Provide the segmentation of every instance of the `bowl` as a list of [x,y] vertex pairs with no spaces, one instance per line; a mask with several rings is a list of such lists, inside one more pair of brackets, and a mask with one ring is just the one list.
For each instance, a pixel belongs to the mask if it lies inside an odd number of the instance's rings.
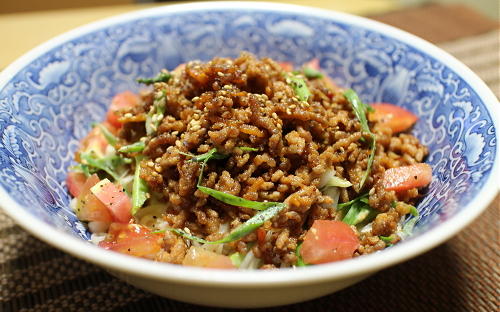
[[[298,302],[328,294],[353,284],[378,271],[421,254],[445,241],[465,227],[484,210],[498,191],[500,107],[496,98],[480,79],[456,59],[429,43],[410,34],[370,20],[346,14],[290,5],[236,2],[205,2],[162,7],[129,13],[81,27],[57,37],[27,53],[0,74],[0,201],[3,209],[25,229],[42,240],[68,253],[102,267],[129,283],[162,296],[197,304],[226,307],[264,307]],[[69,197],[64,181],[79,141],[89,130],[91,122],[102,120],[113,94],[126,90],[138,91],[135,77],[152,76],[163,68],[172,69],[181,63],[195,59],[208,60],[216,56],[237,56],[241,50],[298,65],[317,57],[322,67],[339,85],[354,88],[365,102],[385,101],[401,105],[421,117],[412,131],[430,151],[427,161],[433,168],[433,181],[418,206],[420,218],[412,237],[386,250],[351,260],[304,268],[254,271],[228,271],[194,268],[154,262],[107,251],[88,243],[89,233],[69,207]]]

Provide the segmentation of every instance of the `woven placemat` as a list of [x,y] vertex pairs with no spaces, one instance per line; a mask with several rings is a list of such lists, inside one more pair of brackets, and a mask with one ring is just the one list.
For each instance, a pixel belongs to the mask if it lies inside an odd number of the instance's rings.
[[[252,311],[379,311],[499,311],[499,299],[500,272],[498,264],[500,257],[499,234],[498,229],[500,196],[497,196],[486,212],[470,226],[450,241],[415,259],[382,271],[352,287],[318,299],[295,305],[266,309],[258,309]],[[0,211],[0,311],[187,311],[241,311],[235,310],[209,308],[183,303],[159,297],[131,286],[113,277],[101,269],[66,254],[39,241],[14,224],[12,220]],[[467,64],[486,81],[498,97],[500,96],[498,30],[496,30],[439,45]]]

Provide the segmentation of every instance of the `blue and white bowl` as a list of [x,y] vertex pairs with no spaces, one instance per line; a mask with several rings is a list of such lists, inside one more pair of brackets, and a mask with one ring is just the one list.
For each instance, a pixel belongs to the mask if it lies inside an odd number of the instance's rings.
[[[259,307],[298,302],[330,293],[350,285],[377,271],[423,253],[448,239],[466,226],[484,210],[498,191],[500,106],[496,98],[480,79],[461,63],[438,48],[410,34],[370,20],[345,14],[289,5],[235,2],[217,2],[170,6],[125,14],[70,31],[32,50],[2,72],[0,79],[0,202],[4,210],[29,232],[48,243],[73,255],[101,266],[134,285],[167,297],[200,304],[231,307]],[[139,90],[134,78],[153,75],[163,68],[172,69],[180,63],[195,59],[208,60],[216,56],[237,56],[243,49],[259,56],[300,64],[317,57],[322,67],[339,85],[354,88],[365,102],[385,101],[400,105],[421,117],[412,132],[431,150],[427,161],[433,168],[433,180],[426,195],[418,206],[420,217],[415,233],[410,239],[381,252],[347,261],[298,269],[286,269],[270,271],[224,271],[193,268],[153,262],[106,251],[87,242],[89,234],[69,207],[69,197],[64,180],[79,141],[89,131],[91,122],[102,120],[112,95],[125,90]]]

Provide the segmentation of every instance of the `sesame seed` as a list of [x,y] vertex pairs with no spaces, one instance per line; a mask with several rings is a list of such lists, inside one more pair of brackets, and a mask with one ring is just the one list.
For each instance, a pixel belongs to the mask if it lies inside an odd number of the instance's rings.
[[127,113],[123,115],[125,116],[123,117],[128,118],[132,118],[133,117],[132,113]]
[[154,167],[154,162],[152,161],[148,161],[147,166],[150,167]]
[[217,75],[220,77],[224,77],[224,74],[221,72],[217,72]]
[[274,112],[272,114],[272,118],[277,119],[278,119],[278,115]]
[[200,101],[200,97],[196,96],[197,97],[193,97],[192,100],[194,102],[198,101],[199,99]]
[[179,133],[179,131],[173,131],[171,134],[175,136],[177,136]]
[[191,127],[192,132],[193,131],[197,131],[201,129],[201,126],[198,124],[197,124]]

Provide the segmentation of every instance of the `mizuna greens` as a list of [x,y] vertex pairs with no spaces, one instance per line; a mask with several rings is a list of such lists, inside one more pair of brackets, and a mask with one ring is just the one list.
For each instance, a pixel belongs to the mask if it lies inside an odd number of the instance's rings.
[[365,104],[360,100],[358,96],[352,89],[349,89],[344,92],[344,95],[351,105],[355,114],[361,125],[361,129],[363,133],[369,135],[370,139],[370,154],[368,159],[367,166],[365,173],[362,178],[359,184],[359,189],[362,189],[371,171],[372,166],[375,155],[376,147],[376,136],[371,131],[368,124],[367,113],[371,110],[370,106]]

